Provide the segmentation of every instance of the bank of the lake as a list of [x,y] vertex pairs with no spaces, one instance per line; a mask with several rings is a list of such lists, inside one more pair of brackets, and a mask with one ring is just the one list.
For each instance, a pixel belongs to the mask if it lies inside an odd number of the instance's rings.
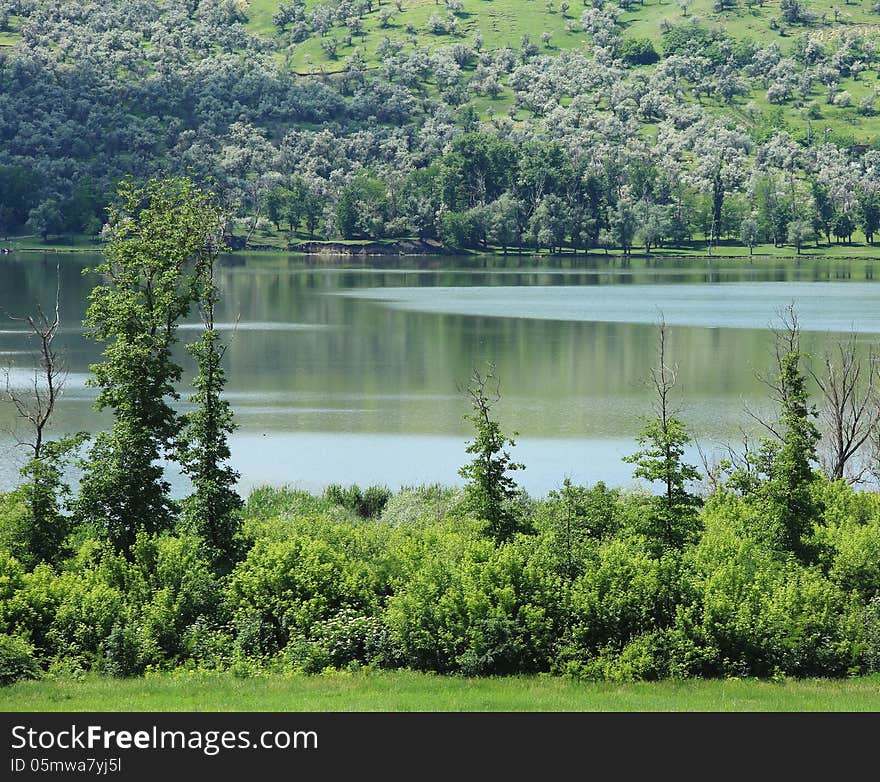
[[[653,247],[649,253],[636,246],[626,256],[620,249],[614,248],[574,252],[569,249],[554,254],[545,249],[537,251],[528,248],[504,250],[500,247],[488,246],[479,250],[449,250],[436,240],[423,240],[415,237],[375,240],[303,240],[292,241],[272,235],[245,242],[244,237],[233,237],[232,255],[268,254],[313,257],[335,262],[341,258],[376,257],[417,257],[439,255],[464,257],[497,256],[504,258],[533,259],[564,258],[588,262],[596,258],[673,259],[723,259],[756,260],[764,259],[787,260],[829,259],[840,260],[880,259],[880,244],[870,244],[863,242],[804,245],[799,253],[790,245],[759,244],[750,249],[732,240],[721,241],[709,247],[704,240],[664,247]],[[71,235],[41,239],[37,236],[0,238],[0,252],[35,253],[97,253],[103,250],[103,242],[95,237],[83,235]]]
[[880,711],[880,675],[842,680],[817,679],[768,681],[755,679],[689,680],[656,682],[600,683],[548,677],[501,677],[471,678],[403,672],[333,673],[315,676],[297,675],[263,675],[244,679],[231,674],[167,673],[126,680],[89,676],[81,680],[62,679],[22,682],[0,690],[0,710],[21,712],[78,711],[274,711],[309,712],[320,711],[399,712],[413,711],[648,712],[686,711],[751,712],[867,712]]

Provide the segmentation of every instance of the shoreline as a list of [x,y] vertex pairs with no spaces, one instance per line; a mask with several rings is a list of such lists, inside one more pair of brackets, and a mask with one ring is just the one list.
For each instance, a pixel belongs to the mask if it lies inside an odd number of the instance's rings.
[[[862,261],[880,260],[880,245],[863,245],[864,254],[837,254],[833,252],[835,246],[816,248],[820,251],[787,254],[779,253],[757,252],[750,255],[725,252],[707,253],[703,250],[678,249],[655,253],[631,252],[627,255],[620,251],[560,252],[509,251],[505,253],[499,249],[489,248],[477,251],[470,249],[450,250],[437,243],[425,240],[406,239],[387,243],[376,241],[353,244],[336,241],[307,241],[288,249],[270,245],[252,244],[246,247],[238,246],[223,255],[238,256],[252,254],[299,256],[307,258],[422,257],[436,256],[459,257],[487,257],[517,259],[587,259],[606,258],[652,260],[674,259],[763,260],[783,260],[788,261],[811,260]],[[50,247],[0,247],[0,256],[22,254],[63,254],[102,253],[103,245],[99,244],[91,247],[68,246]]]

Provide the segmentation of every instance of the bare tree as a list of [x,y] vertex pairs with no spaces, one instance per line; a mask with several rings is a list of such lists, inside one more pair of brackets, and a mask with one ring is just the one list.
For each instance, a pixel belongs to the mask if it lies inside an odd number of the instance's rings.
[[[801,330],[799,318],[793,302],[777,310],[778,325],[769,324],[773,335],[774,355],[775,364],[773,374],[768,376],[756,372],[757,379],[769,389],[771,400],[781,408],[785,408],[789,400],[790,390],[787,386],[788,374],[782,371],[786,357],[793,355],[800,356],[800,340]],[[782,440],[783,432],[776,421],[771,421],[746,407],[746,414],[768,431],[776,440]]]
[[823,462],[829,476],[835,480],[846,478],[853,483],[862,480],[867,470],[867,465],[856,467],[853,471],[847,469],[863,446],[876,434],[880,425],[880,407],[877,403],[877,390],[875,386],[875,368],[876,356],[873,348],[868,352],[866,368],[858,352],[854,333],[848,340],[837,345],[837,350],[826,352],[823,362],[824,370],[821,375],[811,370],[811,375],[821,391],[823,402],[821,414],[826,429],[825,434],[827,455]]
[[17,445],[31,449],[33,458],[38,460],[42,456],[47,427],[64,389],[67,376],[67,370],[55,346],[55,341],[60,323],[60,268],[58,268],[54,308],[48,315],[38,303],[35,315],[31,314],[21,317],[6,314],[10,320],[27,324],[31,333],[37,338],[38,348],[35,355],[37,362],[29,387],[25,389],[16,386],[12,381],[10,367],[4,368],[6,401],[13,404],[19,417],[29,425],[31,432],[30,440],[18,440]]

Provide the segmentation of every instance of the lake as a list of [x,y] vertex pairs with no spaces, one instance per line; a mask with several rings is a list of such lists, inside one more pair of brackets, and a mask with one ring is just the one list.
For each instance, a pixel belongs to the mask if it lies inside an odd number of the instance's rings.
[[[228,393],[239,427],[231,442],[234,466],[240,471],[242,491],[263,483],[288,484],[315,490],[331,482],[401,486],[428,482],[461,483],[456,471],[466,460],[468,404],[461,390],[473,369],[495,363],[503,395],[495,410],[505,429],[518,432],[512,455],[527,466],[515,477],[531,492],[541,496],[570,476],[574,481],[632,485],[631,467],[619,459],[635,449],[635,438],[654,400],[645,380],[656,361],[657,322],[662,314],[669,327],[669,351],[678,369],[675,397],[682,417],[708,453],[741,440],[740,427],[750,425],[745,410],[768,411],[767,389],[756,376],[771,369],[772,324],[779,309],[794,301],[804,328],[803,346],[817,364],[825,350],[853,330],[866,351],[880,333],[880,286],[873,280],[876,261],[673,259],[482,257],[443,257],[334,260],[263,254],[225,257],[217,276],[224,295],[218,318],[230,345],[227,355]],[[101,347],[85,339],[79,327],[94,278],[82,273],[98,256],[30,253],[0,256],[0,307],[15,315],[52,302],[60,262],[63,327],[60,336],[70,373],[56,423],[56,431],[99,430],[111,419],[92,410],[95,390],[86,385],[89,363],[99,359]],[[11,382],[26,382],[31,374],[30,345],[18,322],[0,321],[0,364],[12,365]],[[16,447],[12,406],[0,404],[0,490],[14,486],[22,454]],[[196,323],[182,326],[181,341],[196,337]],[[185,487],[178,475],[170,475],[179,492]],[[190,367],[181,344],[178,356]]]

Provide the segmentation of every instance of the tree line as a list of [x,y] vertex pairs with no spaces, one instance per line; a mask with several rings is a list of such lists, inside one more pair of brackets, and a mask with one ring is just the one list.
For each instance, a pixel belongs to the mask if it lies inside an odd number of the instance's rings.
[[[258,489],[243,503],[228,461],[232,411],[222,397],[224,347],[214,328],[214,266],[222,245],[222,212],[215,197],[182,178],[124,184],[110,210],[110,238],[84,322],[89,334],[106,346],[88,381],[99,389],[96,405],[113,413],[113,423],[104,433],[50,439],[48,425],[63,391],[63,370],[53,345],[61,306],[23,319],[39,343],[32,394],[7,383],[6,393],[33,435],[20,487],[0,496],[0,681],[93,671],[116,676],[140,675],[149,669],[318,672],[326,668],[397,667],[472,675],[544,672],[616,680],[696,676],[843,676],[880,671],[880,494],[853,488],[875,464],[880,421],[874,363],[847,341],[812,371],[801,348],[796,309],[783,310],[773,341],[773,370],[766,380],[776,414],[757,419],[765,435],[699,467],[686,461],[691,436],[676,404],[676,366],[670,359],[668,329],[658,327],[657,364],[649,374],[656,400],[628,463],[657,493],[564,483],[545,498],[532,498],[515,483],[514,439],[495,420],[502,393],[494,368],[475,369],[464,391],[474,432],[459,489],[433,486],[399,490],[331,484],[321,496],[285,489]],[[205,328],[188,348],[196,363],[188,413],[178,411],[182,368],[171,359],[179,321],[192,308],[198,308]],[[160,459],[189,475],[193,490],[179,502],[171,497]],[[83,477],[76,492],[68,484],[64,465],[78,459]],[[821,392],[816,404],[808,390],[811,377]]]
[[[110,8],[95,2],[72,4],[54,0],[2,0],[0,29],[14,31],[19,41],[0,52],[0,136],[0,234],[99,234],[108,217],[104,208],[125,176],[188,175],[213,187],[230,216],[228,233],[258,244],[263,232],[324,239],[422,236],[456,247],[588,250],[650,248],[692,240],[787,243],[799,249],[813,240],[851,242],[857,232],[871,243],[877,231],[880,158],[876,142],[839,130],[876,117],[876,79],[880,49],[870,29],[812,17],[800,3],[781,23],[792,26],[788,43],[734,37],[723,25],[730,7],[720,8],[717,24],[693,15],[661,26],[657,43],[631,37],[619,5],[596,2],[565,18],[587,38],[589,48],[554,51],[525,37],[520,43],[489,50],[478,33],[445,46],[410,38],[385,37],[371,50],[359,48],[328,73],[305,76],[294,71],[287,57],[303,36],[327,38],[326,20],[341,24],[377,18],[387,6],[337,0],[306,9],[301,3],[281,4],[275,36],[257,37],[247,27],[247,11],[234,2],[121,2]],[[822,38],[809,30],[822,24]]]

